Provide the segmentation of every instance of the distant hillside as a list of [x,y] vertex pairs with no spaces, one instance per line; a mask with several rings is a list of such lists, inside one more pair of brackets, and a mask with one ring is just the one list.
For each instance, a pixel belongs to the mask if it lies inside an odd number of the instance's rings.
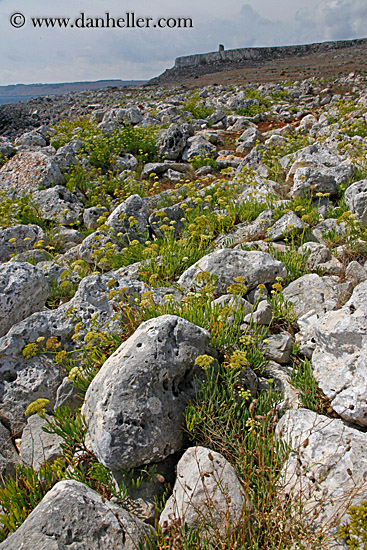
[[[331,74],[336,74],[342,58],[349,57],[351,61],[357,57],[361,57],[364,65],[367,48],[367,38],[353,40],[333,41],[309,44],[284,46],[244,48],[225,50],[223,46],[219,46],[219,51],[185,56],[176,58],[174,66],[157,77],[150,80],[148,84],[159,85],[167,83],[184,81],[191,78],[197,79],[205,75],[243,69],[248,71],[254,68],[260,68],[270,63],[280,66],[285,61],[285,68],[302,60],[301,65],[311,59],[315,60],[327,57],[331,60],[339,58],[332,68]],[[360,64],[352,69],[361,68]]]
[[56,83],[20,84],[0,86],[0,104],[15,103],[28,100],[32,97],[41,97],[51,95],[58,95],[66,93],[93,90],[100,90],[109,87],[117,87],[138,86],[143,84],[147,81],[133,80],[125,81],[117,79],[115,80],[104,80],[94,81],[76,82]]

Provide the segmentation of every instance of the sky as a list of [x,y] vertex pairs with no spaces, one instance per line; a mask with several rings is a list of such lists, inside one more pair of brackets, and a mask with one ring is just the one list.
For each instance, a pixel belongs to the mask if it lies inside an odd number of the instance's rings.
[[[233,48],[296,44],[367,37],[367,0],[256,0],[118,0],[64,0],[60,1],[38,0],[0,0],[0,85],[23,83],[44,83],[112,79],[149,79],[172,67],[176,56],[215,51],[220,43],[227,49]],[[69,17],[72,22],[84,12],[86,18],[105,17],[106,12],[116,19],[126,17],[125,13],[135,13],[136,17],[169,18],[183,17],[193,19],[193,28],[146,29],[120,28],[40,28],[34,28],[31,18],[54,17]],[[25,26],[18,28],[11,26],[10,18],[15,13],[24,16]],[[17,16],[14,20],[16,25],[23,21]]]

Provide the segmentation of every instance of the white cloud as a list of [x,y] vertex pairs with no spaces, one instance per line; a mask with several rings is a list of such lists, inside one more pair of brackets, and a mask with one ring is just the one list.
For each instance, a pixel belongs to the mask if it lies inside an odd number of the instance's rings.
[[[153,77],[173,64],[175,56],[216,50],[220,42],[227,48],[288,44],[360,37],[364,35],[367,18],[367,0],[310,0],[306,6],[303,0],[270,0],[229,0],[222,2],[187,0],[138,0],[123,6],[120,0],[74,0],[64,0],[61,6],[45,0],[17,0],[16,9],[13,0],[0,0],[0,50],[2,54],[2,69],[0,75],[0,84],[20,82],[47,82],[112,78],[132,79]],[[33,29],[29,23],[22,29],[13,29],[9,23],[9,15],[15,11],[22,12],[27,16],[76,16],[82,11],[92,16],[102,15],[107,11],[116,17],[128,11],[134,11],[138,14],[152,17],[185,16],[193,18],[195,28],[187,30],[77,29]]]

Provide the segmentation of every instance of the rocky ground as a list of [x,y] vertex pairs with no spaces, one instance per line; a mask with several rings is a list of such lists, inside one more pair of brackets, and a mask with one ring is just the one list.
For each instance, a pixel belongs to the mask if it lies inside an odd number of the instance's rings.
[[69,95],[52,101],[41,99],[2,109],[0,191],[0,390],[1,548],[16,549],[179,548],[346,548],[366,531],[351,529],[349,506],[366,500],[367,393],[366,388],[367,310],[367,78],[354,73],[344,77],[317,78],[249,86],[233,84],[207,85],[190,91],[179,85]]

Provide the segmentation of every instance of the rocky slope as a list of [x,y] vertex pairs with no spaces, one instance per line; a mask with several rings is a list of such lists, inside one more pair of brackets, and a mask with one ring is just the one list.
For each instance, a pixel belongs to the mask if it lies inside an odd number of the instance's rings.
[[[225,548],[254,547],[254,531],[261,548],[295,547],[349,548],[338,528],[348,522],[348,506],[366,500],[367,387],[366,382],[367,311],[367,178],[367,78],[355,74],[327,81],[316,79],[258,86],[209,86],[195,90],[152,88],[70,95],[47,106],[44,99],[2,110],[0,189],[0,450],[2,525],[0,548],[136,548],[140,542],[147,548],[182,548],[214,548],[219,539]],[[257,461],[261,448],[270,462]],[[183,522],[193,531],[177,530]]]

